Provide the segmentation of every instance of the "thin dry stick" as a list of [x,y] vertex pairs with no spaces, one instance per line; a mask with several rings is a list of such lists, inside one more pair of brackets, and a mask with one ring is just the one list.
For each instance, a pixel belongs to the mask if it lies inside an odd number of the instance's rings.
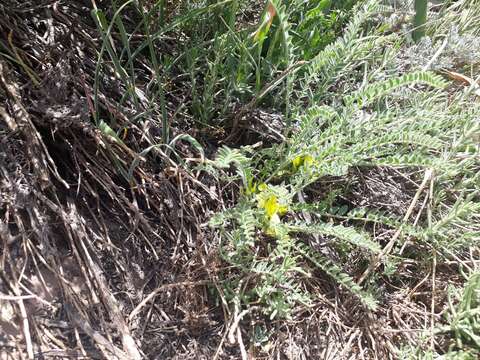
[[133,319],[148,302],[152,299],[159,293],[168,289],[184,286],[194,286],[205,285],[211,282],[207,280],[202,281],[192,282],[182,282],[170,284],[165,284],[159,287],[153,291],[146,297],[133,309],[128,318],[130,323]]
[[[426,207],[427,203],[429,200],[430,196],[426,196],[419,211],[418,212],[416,217],[414,221],[413,222],[413,226],[416,226],[418,222],[419,221],[425,207]],[[409,243],[408,241],[405,241],[399,251],[399,255],[402,255],[406,247]]]
[[450,37],[448,34],[445,38],[443,43],[442,44],[433,56],[423,68],[422,70],[425,71],[430,70],[430,69],[432,65],[437,59],[445,49],[448,44],[448,41]]
[[8,287],[13,294],[16,299],[14,300],[18,303],[18,307],[20,311],[20,317],[22,321],[23,335],[24,335],[27,352],[28,359],[34,359],[33,347],[31,337],[30,330],[29,321],[27,313],[21,294],[19,290],[18,285],[14,287],[14,286],[9,285],[2,269],[0,269],[0,278]]
[[235,344],[235,332],[237,329],[239,325],[239,323],[243,318],[246,315],[251,311],[254,309],[252,308],[244,310],[242,312],[235,317],[230,328],[228,337],[231,344]]
[[[347,353],[352,350],[352,345],[354,340],[358,338],[361,332],[361,330],[357,328],[355,331],[350,330],[351,334],[346,344],[344,345],[342,350],[338,357],[339,358],[344,358]],[[348,333],[344,336],[346,337],[348,334]],[[324,358],[328,358],[327,356]]]
[[228,331],[228,326],[227,328],[224,332],[221,339],[216,351],[214,355],[213,360],[218,360],[221,351],[223,347],[223,345],[227,337]]
[[[432,352],[434,351],[435,339],[434,335],[435,315],[434,307],[435,305],[436,278],[437,255],[435,249],[433,249],[433,253],[432,276],[432,287],[431,310],[431,346]],[[427,208],[428,226],[430,230],[432,227],[432,218],[433,196],[434,183],[433,178],[430,182],[429,193],[429,200]]]
[[407,299],[411,300],[412,298],[415,294],[417,290],[418,289],[426,282],[431,274],[429,273],[409,292],[407,296]]
[[[228,338],[229,344],[233,345],[237,340],[239,345],[242,356],[242,360],[245,359],[246,354],[240,330],[239,326],[238,328],[239,323],[244,316],[258,307],[254,306],[239,313],[239,306],[238,301],[235,305],[235,310],[233,315],[232,315],[228,325],[226,327],[224,333],[215,353],[213,360],[217,360],[219,358],[221,350],[226,339]],[[235,332],[237,329],[237,339],[235,339]],[[242,287],[243,279],[240,284],[240,288]],[[248,359],[247,355],[246,359]]]
[[83,250],[83,254],[86,260],[98,286],[98,289],[103,300],[103,304],[108,308],[112,321],[116,326],[121,335],[122,343],[124,351],[125,351],[130,359],[135,360],[141,360],[142,357],[126,323],[122,316],[115,298],[109,289],[104,275],[102,271],[90,256],[90,254],[80,236],[78,239]]
[[74,330],[74,334],[77,345],[78,346],[81,353],[86,359],[88,356],[82,342],[80,338],[80,335],[77,327],[75,327]]
[[361,276],[358,281],[358,285],[361,285],[370,274],[377,268],[384,257],[390,253],[393,247],[400,235],[403,229],[403,227],[408,220],[421,194],[432,177],[433,173],[433,169],[427,169],[425,172],[424,178],[411,203],[402,221],[402,223],[395,233],[392,238],[389,242],[379,254],[371,261],[370,265]]
[[3,301],[13,301],[26,300],[34,298],[36,298],[36,296],[34,295],[23,295],[17,296],[5,295],[0,293],[0,300]]
[[431,307],[431,323],[430,330],[431,334],[430,338],[430,342],[432,353],[434,350],[435,341],[434,343],[435,336],[434,330],[435,322],[435,302],[436,280],[436,254],[435,250],[433,250],[433,254],[432,275],[432,286]]
[[[215,350],[215,355],[213,355],[213,360],[218,360],[219,357],[226,339],[227,339],[228,331],[229,326],[227,325],[221,339],[220,340],[220,344],[219,342],[216,352]],[[230,322],[234,321],[233,320],[233,316],[232,319]]]
[[242,358],[242,360],[248,360],[248,356],[244,345],[241,333],[240,327],[237,327],[237,339],[241,354]]
[[33,360],[34,358],[33,347],[31,338],[30,331],[29,323],[26,309],[23,300],[19,300],[18,303],[22,320],[23,326],[24,335],[26,344],[28,358]]
[[8,113],[4,107],[0,106],[0,117],[2,117],[4,121],[7,125],[11,131],[16,131],[18,127],[16,122]]

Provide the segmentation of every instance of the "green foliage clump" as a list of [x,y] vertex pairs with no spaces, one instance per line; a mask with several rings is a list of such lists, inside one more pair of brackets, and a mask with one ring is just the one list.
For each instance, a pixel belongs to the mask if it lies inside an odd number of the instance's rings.
[[429,360],[437,359],[460,360],[472,360],[480,358],[480,272],[474,271],[466,276],[466,283],[463,289],[458,289],[451,287],[449,293],[449,307],[444,316],[446,325],[442,326],[437,326],[434,330],[434,337],[448,335],[451,340],[448,345],[448,349],[444,355],[431,350],[425,350],[420,347],[404,349],[400,357],[402,359],[410,359]]
[[353,0],[334,1],[330,0],[314,1],[304,2],[292,15],[291,21],[295,26],[295,32],[293,33],[294,45],[303,51],[301,55],[305,60],[309,60],[319,53],[323,48],[336,40],[351,15],[351,11],[357,1]]
[[[412,256],[429,261],[433,249],[442,261],[463,253],[480,239],[479,160],[480,107],[471,92],[452,92],[446,79],[440,74],[414,67],[414,72],[399,68],[406,42],[402,33],[389,33],[375,22],[379,1],[333,1],[267,0],[259,5],[248,1],[226,0],[219,1],[158,2],[148,10],[140,2],[128,1],[116,8],[110,24],[100,10],[92,11],[103,40],[96,72],[96,92],[105,61],[113,65],[114,73],[129,89],[122,100],[134,103],[140,115],[154,112],[161,121],[161,144],[149,146],[141,155],[160,145],[173,149],[177,139],[188,140],[196,148],[193,138],[179,135],[170,141],[170,124],[179,117],[205,133],[230,127],[240,108],[257,106],[283,114],[283,141],[279,144],[264,143],[262,149],[221,147],[215,160],[207,161],[206,168],[239,184],[241,194],[235,206],[212,217],[210,224],[219,234],[221,256],[230,265],[222,285],[226,298],[237,308],[259,308],[271,318],[288,318],[297,304],[308,306],[312,303],[311,282],[324,275],[355,297],[369,311],[376,309],[382,300],[373,281],[365,286],[355,279],[378,257],[386,270],[373,276],[392,276],[401,258],[411,256],[398,249],[408,243],[417,246]],[[378,209],[345,205],[350,183],[356,180],[352,170],[380,169],[435,174],[429,184],[429,198],[413,223]],[[472,312],[462,310],[451,318],[451,332],[465,344],[477,341],[473,325],[458,315]],[[145,54],[152,77],[144,94],[136,89],[134,63]],[[400,230],[401,234],[388,255],[383,244],[367,227],[371,225]],[[120,14],[132,5],[141,21],[128,31]],[[96,123],[113,137],[122,130],[99,118],[97,95],[95,91]],[[477,29],[469,19],[474,17],[465,16],[457,19],[459,29]],[[167,106],[176,101],[181,103],[170,118]],[[140,29],[145,35],[137,44],[130,40]],[[170,45],[172,31],[177,31],[174,45]],[[160,22],[153,21],[155,12],[161,13]],[[120,44],[111,34],[118,29]],[[156,52],[157,47],[166,48],[164,53]],[[187,82],[189,91],[181,94]]]
[[[368,289],[359,286],[347,269],[357,271],[375,255],[381,254],[382,246],[367,232],[355,225],[359,219],[398,228],[403,221],[393,215],[372,213],[370,209],[351,209],[338,213],[337,199],[348,191],[341,180],[338,187],[330,186],[328,195],[318,198],[307,197],[308,190],[325,179],[346,179],[353,168],[362,169],[379,167],[400,169],[407,168],[432,171],[435,175],[435,193],[427,220],[414,225],[406,224],[401,226],[403,232],[434,249],[445,259],[455,252],[462,251],[479,238],[480,229],[475,221],[479,217],[478,186],[478,149],[474,146],[479,127],[477,106],[468,113],[461,110],[469,101],[468,94],[452,99],[445,90],[447,83],[440,75],[426,71],[403,74],[392,73],[388,59],[397,54],[381,51],[385,43],[399,40],[377,33],[377,29],[365,27],[366,21],[375,13],[376,3],[372,1],[356,6],[354,15],[343,37],[328,46],[304,66],[300,84],[294,90],[296,102],[292,102],[292,125],[286,143],[276,144],[255,153],[242,149],[222,148],[212,165],[225,169],[232,164],[242,180],[242,195],[236,207],[214,217],[211,224],[221,232],[224,258],[238,270],[242,279],[248,279],[249,286],[243,285],[231,293],[236,302],[248,306],[259,303],[270,317],[281,316],[288,317],[295,303],[309,304],[310,294],[304,289],[317,270],[327,274],[345,289],[354,294],[367,309],[376,309],[377,301]],[[367,70],[359,87],[348,82],[362,63]],[[455,182],[455,201],[445,188]],[[382,261],[389,263],[388,254]],[[349,256],[354,251],[355,261]],[[457,240],[452,241],[453,231]]]

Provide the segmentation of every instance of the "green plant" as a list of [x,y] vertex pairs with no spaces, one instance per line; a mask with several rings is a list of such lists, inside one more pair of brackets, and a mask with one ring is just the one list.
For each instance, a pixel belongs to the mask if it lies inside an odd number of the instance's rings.
[[[288,317],[295,303],[309,304],[309,293],[303,289],[318,268],[327,274],[345,289],[351,292],[369,309],[376,308],[376,301],[368,289],[362,289],[344,267],[352,260],[349,256],[354,251],[357,265],[368,262],[370,256],[384,251],[371,235],[355,225],[360,220],[400,228],[403,232],[436,249],[446,259],[452,251],[461,250],[479,236],[479,229],[471,220],[479,214],[479,205],[473,193],[467,198],[461,196],[453,207],[447,198],[441,197],[443,184],[476,169],[475,150],[471,147],[478,129],[475,118],[476,110],[467,115],[459,110],[467,100],[463,97],[456,98],[445,108],[446,82],[440,75],[429,72],[418,72],[396,76],[380,69],[374,73],[382,80],[373,81],[353,90],[347,81],[343,86],[348,92],[339,99],[339,83],[356,72],[352,70],[367,57],[372,64],[380,63],[387,68],[388,62],[376,56],[376,50],[384,43],[376,37],[374,27],[368,35],[362,36],[363,24],[375,10],[375,2],[367,2],[357,8],[344,36],[324,49],[305,66],[303,83],[295,89],[299,100],[292,115],[294,129],[286,143],[278,144],[254,153],[247,147],[239,149],[222,148],[211,165],[229,173],[231,164],[236,170],[236,177],[242,180],[242,195],[236,207],[216,215],[210,224],[219,230],[222,240],[221,247],[224,257],[239,273],[231,293],[235,303],[248,306],[261,304],[264,311],[272,317],[281,316]],[[327,197],[305,200],[305,195],[311,187],[326,178],[348,178],[351,168],[367,169],[372,167],[430,169],[437,174],[439,198],[432,199],[435,212],[426,222],[412,226],[392,216],[371,213],[369,209],[340,209],[336,204],[337,198],[348,190],[341,186],[331,189]],[[458,161],[457,155],[461,148],[473,151],[465,161]],[[462,189],[472,189],[471,179],[461,185]],[[460,241],[452,242],[448,239],[453,230]],[[329,91],[333,83],[337,92]],[[316,105],[320,98],[325,105]],[[452,137],[458,140],[450,144]]]
[[[236,149],[221,147],[214,161],[206,161],[204,168],[229,181],[238,181],[241,194],[235,206],[213,217],[209,223],[220,235],[219,253],[229,266],[222,283],[222,291],[237,315],[241,309],[260,309],[271,318],[288,318],[297,304],[307,307],[313,303],[309,285],[322,274],[355,297],[368,310],[375,310],[380,300],[373,280],[363,287],[355,278],[377,258],[385,265],[384,271],[372,275],[393,277],[403,257],[395,252],[409,239],[435,249],[443,260],[477,240],[480,229],[475,224],[480,209],[475,188],[478,181],[475,141],[478,132],[477,107],[471,105],[469,114],[462,111],[469,102],[467,95],[447,98],[445,79],[438,74],[426,71],[399,74],[392,60],[398,57],[403,38],[397,34],[386,34],[372,20],[379,6],[376,1],[348,1],[341,4],[328,1],[311,2],[271,0],[266,3],[255,26],[237,24],[237,17],[249,5],[240,1],[209,2],[200,8],[188,3],[180,4],[177,15],[152,24],[150,10],[138,8],[143,20],[135,27],[148,35],[133,48],[125,25],[115,15],[109,26],[100,12],[95,13],[104,43],[99,58],[106,53],[120,79],[130,90],[124,97],[142,108],[134,86],[134,63],[146,53],[153,76],[148,95],[159,100],[162,127],[162,141],[139,152],[142,157],[159,146],[174,148],[176,140],[183,139],[199,150],[199,144],[190,136],[178,135],[170,142],[165,86],[172,86],[172,74],[189,82],[187,100],[175,112],[190,117],[200,129],[222,128],[229,122],[236,109],[235,103],[280,109],[283,113],[285,143],[269,144],[256,151],[247,146]],[[435,192],[428,206],[428,219],[410,223],[389,213],[342,204],[340,200],[348,195],[352,169],[366,170],[373,168],[435,172]],[[180,25],[184,34],[176,52],[161,57],[154,51],[161,39]],[[398,230],[400,235],[389,251],[366,228],[378,225]],[[338,181],[319,196],[310,194],[312,188],[332,178]],[[121,46],[116,50],[111,33],[114,26],[119,30]],[[114,137],[116,127],[104,120],[99,124]],[[350,17],[340,39],[331,41]],[[128,1],[116,10],[119,15],[128,5]],[[130,177],[138,163],[136,159],[129,172]],[[98,73],[106,64],[99,60]],[[166,5],[162,2],[160,11],[164,14]],[[456,183],[453,195],[450,189]]]
[[[234,164],[242,181],[245,195],[236,208],[213,218],[212,225],[221,227],[223,233],[229,241],[224,247],[229,249],[226,257],[247,274],[264,274],[249,299],[266,303],[268,312],[272,315],[285,315],[286,305],[301,297],[298,287],[289,286],[288,291],[282,287],[292,282],[298,274],[308,274],[299,264],[302,258],[324,271],[361,299],[365,306],[375,308],[375,301],[367,294],[344,272],[330,260],[298,239],[298,234],[309,234],[336,239],[337,245],[363,249],[371,253],[379,253],[381,247],[366,235],[353,228],[323,223],[304,223],[291,210],[299,205],[295,199],[297,194],[306,190],[309,186],[325,176],[345,176],[350,167],[379,165],[386,166],[407,166],[436,165],[427,155],[429,149],[441,148],[441,143],[427,133],[421,134],[408,127],[399,129],[390,135],[378,136],[383,127],[394,125],[386,114],[370,120],[370,124],[355,124],[355,111],[358,106],[365,106],[377,99],[387,95],[398,87],[423,82],[435,86],[444,87],[443,79],[428,73],[417,73],[370,85],[345,98],[345,108],[336,111],[328,107],[313,108],[306,114],[300,117],[300,130],[295,134],[287,151],[283,153],[279,149],[266,155],[278,154],[276,158],[270,158],[265,162],[276,165],[277,170],[253,169],[249,158],[240,151],[224,148],[220,151],[214,165],[220,168],[227,168],[230,164]],[[286,303],[281,306],[282,311],[272,305],[266,295],[265,286],[269,287],[270,295],[282,291]],[[261,242],[269,243],[264,258],[256,259],[254,253],[265,246]],[[318,218],[333,210],[327,207],[320,213],[318,206],[314,213]],[[285,222],[280,219],[288,212],[298,220]],[[267,178],[255,179],[254,172],[269,174]],[[413,145],[418,149],[413,152],[407,148],[401,149],[404,144]],[[302,140],[307,137],[313,140],[306,144]],[[275,245],[269,242],[268,237],[276,239]],[[281,182],[282,186],[270,184]],[[236,244],[230,249],[230,243]],[[283,266],[274,266],[280,262]]]
[[428,0],[415,0],[414,6],[415,8],[415,13],[413,23],[414,30],[413,33],[413,37],[414,41],[418,42],[425,34],[425,29],[427,17],[427,10]]
[[[416,1],[414,45],[403,34],[413,1],[249,0],[117,0],[92,2],[91,20],[83,17],[86,7],[68,1],[52,8],[23,6],[19,0],[9,0],[13,5],[0,5],[5,14],[0,21],[0,56],[12,66],[0,66],[0,89],[3,144],[14,147],[0,156],[5,207],[6,255],[6,297],[21,305],[31,276],[45,264],[54,271],[58,264],[43,250],[55,250],[56,237],[44,236],[60,218],[69,236],[69,246],[89,283],[101,285],[106,320],[114,313],[120,329],[109,328],[109,321],[91,324],[98,335],[81,352],[101,351],[122,357],[138,340],[146,357],[191,357],[191,351],[209,358],[306,358],[341,357],[428,359],[475,359],[480,356],[478,259],[480,238],[480,94],[475,83],[479,67],[478,43],[480,11],[477,0],[448,1],[433,6],[425,38],[427,2]],[[23,314],[26,350],[56,347],[55,337],[38,338],[34,318]],[[80,306],[76,310],[92,320],[103,311]],[[37,181],[40,163],[41,181],[50,171],[58,180],[46,187]],[[79,305],[89,305],[92,292],[77,292]],[[30,140],[32,133],[42,147],[38,160]],[[142,330],[118,336],[144,319]],[[65,341],[64,351],[78,347],[79,341]],[[35,260],[9,262],[20,253]],[[94,128],[81,108],[85,98]],[[144,277],[142,291],[132,291]],[[83,328],[82,341],[93,334]],[[49,52],[53,40],[62,45]],[[33,207],[23,202],[31,194]],[[15,250],[23,240],[25,252]],[[105,283],[102,273],[114,277]],[[30,340],[28,325],[35,325]]]
[[294,45],[303,51],[302,58],[308,60],[317,55],[326,46],[333,42],[341,33],[341,31],[351,15],[353,6],[358,2],[353,0],[341,1],[322,0],[318,1],[304,2],[298,9],[293,12],[291,21],[295,24],[295,30],[292,35]]
[[[284,111],[287,128],[291,112],[291,100],[294,95],[293,88],[299,63],[303,62],[335,39],[333,35],[338,33],[351,12],[354,1],[338,3],[314,2],[307,4],[301,1],[288,2],[281,0],[265,1],[259,20],[253,27],[234,22],[242,11],[250,11],[248,2],[236,1],[228,5],[216,7],[215,20],[199,18],[193,22],[190,37],[186,43],[182,57],[177,61],[180,71],[188,73],[192,84],[192,103],[191,110],[198,122],[203,126],[226,126],[230,121],[232,102],[238,101],[242,103],[252,102],[256,105],[279,108]],[[297,31],[291,32],[292,26],[296,27]],[[211,24],[221,24],[212,28]],[[317,5],[316,11],[310,8]]]
[[448,334],[451,340],[444,354],[430,350],[426,351],[419,347],[415,348],[405,349],[401,357],[403,359],[410,359],[414,358],[423,360],[432,359],[469,360],[479,359],[480,353],[480,272],[474,271],[465,277],[466,282],[463,289],[459,289],[452,287],[449,290],[448,309],[445,313],[444,318],[445,325],[438,326],[433,330],[436,337]]
[[480,273],[476,272],[471,274],[468,278],[465,286],[459,298],[459,303],[455,307],[450,300],[450,310],[446,316],[446,321],[449,325],[440,329],[441,332],[448,331],[453,333],[455,341],[452,347],[458,350],[470,351],[472,354],[476,352],[476,356],[480,356]]

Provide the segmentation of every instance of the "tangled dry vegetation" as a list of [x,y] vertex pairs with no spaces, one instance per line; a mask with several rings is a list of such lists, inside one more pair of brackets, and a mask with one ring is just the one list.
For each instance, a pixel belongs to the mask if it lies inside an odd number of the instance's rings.
[[[282,116],[270,106],[256,108],[256,99],[217,108],[208,116],[224,117],[219,123],[197,126],[194,113],[183,110],[196,101],[191,85],[198,76],[172,71],[164,91],[151,78],[158,75],[146,45],[131,64],[136,76],[132,83],[124,81],[113,60],[98,65],[100,54],[115,46],[110,38],[106,40],[90,12],[96,6],[111,18],[115,13],[109,1],[5,1],[0,4],[0,286],[0,359],[255,359],[397,359],[404,346],[449,350],[451,338],[449,332],[433,335],[436,325],[445,323],[445,314],[450,308],[449,284],[463,287],[464,279],[458,271],[478,267],[479,249],[473,246],[448,260],[428,262],[414,256],[393,262],[394,276],[374,275],[375,291],[380,300],[376,311],[371,311],[326,272],[304,265],[312,273],[300,280],[302,288],[316,297],[307,305],[300,302],[285,319],[268,318],[257,303],[239,311],[240,303],[231,304],[227,293],[240,271],[221,256],[221,234],[207,225],[212,216],[233,207],[242,195],[240,181],[222,178],[194,166],[215,155],[220,145],[252,144],[252,149],[283,141]],[[324,199],[332,187],[348,189],[336,199],[336,207],[367,207],[414,224],[425,219],[434,180],[431,171],[416,167],[354,167],[344,176],[326,176],[305,188],[305,198]],[[188,36],[172,26],[151,49],[175,57],[183,50],[176,41]],[[399,235],[399,227],[378,223],[364,224],[364,231],[374,234],[375,240],[384,246]],[[255,5],[242,13],[241,26],[256,25],[263,9]],[[230,129],[223,121],[238,113],[251,118],[248,127]],[[358,280],[369,264],[354,260],[343,269]],[[165,22],[184,12],[181,3],[170,5]],[[127,9],[125,17],[131,25],[141,21],[138,14]],[[402,253],[429,246],[405,242]],[[131,37],[132,50],[146,39],[140,35]],[[302,62],[278,70],[281,79]],[[341,212],[329,216],[329,221],[348,221]],[[111,38],[121,42],[122,33],[114,31]],[[255,278],[242,278],[240,288]],[[463,87],[448,88],[452,96]],[[165,132],[165,115],[172,120]],[[262,89],[269,90],[272,83],[266,82]],[[144,1],[147,10],[154,2]],[[125,94],[135,94],[127,101]]]
[[[9,49],[14,58],[3,58],[0,65],[2,92],[1,152],[2,256],[1,261],[2,293],[18,300],[2,299],[2,321],[1,352],[17,359],[22,353],[29,358],[103,358],[140,359],[142,354],[150,358],[165,358],[209,351],[219,341],[210,341],[218,335],[219,312],[211,311],[205,288],[214,278],[216,264],[205,232],[200,226],[222,205],[223,192],[214,179],[186,172],[158,148],[155,152],[155,161],[144,162],[137,153],[149,146],[157,131],[154,116],[139,129],[126,120],[133,110],[119,104],[125,88],[113,81],[99,94],[101,111],[107,112],[128,129],[127,144],[116,142],[92,125],[93,87],[99,38],[95,26],[82,2],[66,6],[58,3],[34,4],[12,2],[1,6],[2,45]],[[141,160],[131,184],[118,174],[116,163],[130,163],[136,159]],[[201,344],[203,339],[210,339],[205,350]],[[155,301],[148,304],[147,296]]]

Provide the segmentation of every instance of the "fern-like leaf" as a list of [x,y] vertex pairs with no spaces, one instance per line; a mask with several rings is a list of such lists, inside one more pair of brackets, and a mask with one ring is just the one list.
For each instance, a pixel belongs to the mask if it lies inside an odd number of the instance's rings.
[[381,250],[379,244],[370,239],[367,235],[361,233],[352,227],[345,227],[341,225],[334,225],[326,223],[317,223],[319,224],[299,225],[290,225],[288,229],[292,232],[300,232],[310,234],[317,234],[329,236],[332,236],[341,240],[346,241],[356,246],[364,248],[374,253],[379,253]]
[[334,80],[338,72],[345,67],[349,60],[354,56],[356,52],[361,52],[361,49],[365,47],[365,43],[357,42],[363,23],[368,20],[377,9],[378,1],[370,0],[363,3],[359,3],[351,12],[355,15],[347,26],[343,36],[333,43],[329,45],[311,60],[307,68],[307,76],[302,88],[308,88],[313,83],[317,82],[320,75],[325,83],[323,87]]
[[431,72],[420,71],[403,75],[399,77],[393,78],[368,85],[345,98],[347,104],[350,103],[357,102],[362,107],[371,104],[373,101],[390,93],[397,88],[409,85],[419,84],[423,84],[442,89],[446,86],[446,82],[442,77]]
[[375,310],[378,306],[377,302],[372,295],[364,291],[354,280],[351,276],[345,273],[342,269],[327,258],[324,257],[317,253],[312,256],[313,250],[302,244],[297,244],[296,247],[297,251],[304,257],[330,276],[336,281],[353,294],[370,310]]
[[241,229],[244,240],[244,246],[253,246],[255,240],[256,220],[254,212],[252,209],[246,208],[239,212],[238,219],[238,223]]
[[252,171],[250,167],[250,159],[243,154],[239,149],[232,149],[228,147],[224,146],[218,150],[217,156],[215,160],[211,162],[212,165],[222,169],[228,169],[232,164],[236,166],[238,175],[242,178],[243,184],[245,188],[247,188],[252,177]]

